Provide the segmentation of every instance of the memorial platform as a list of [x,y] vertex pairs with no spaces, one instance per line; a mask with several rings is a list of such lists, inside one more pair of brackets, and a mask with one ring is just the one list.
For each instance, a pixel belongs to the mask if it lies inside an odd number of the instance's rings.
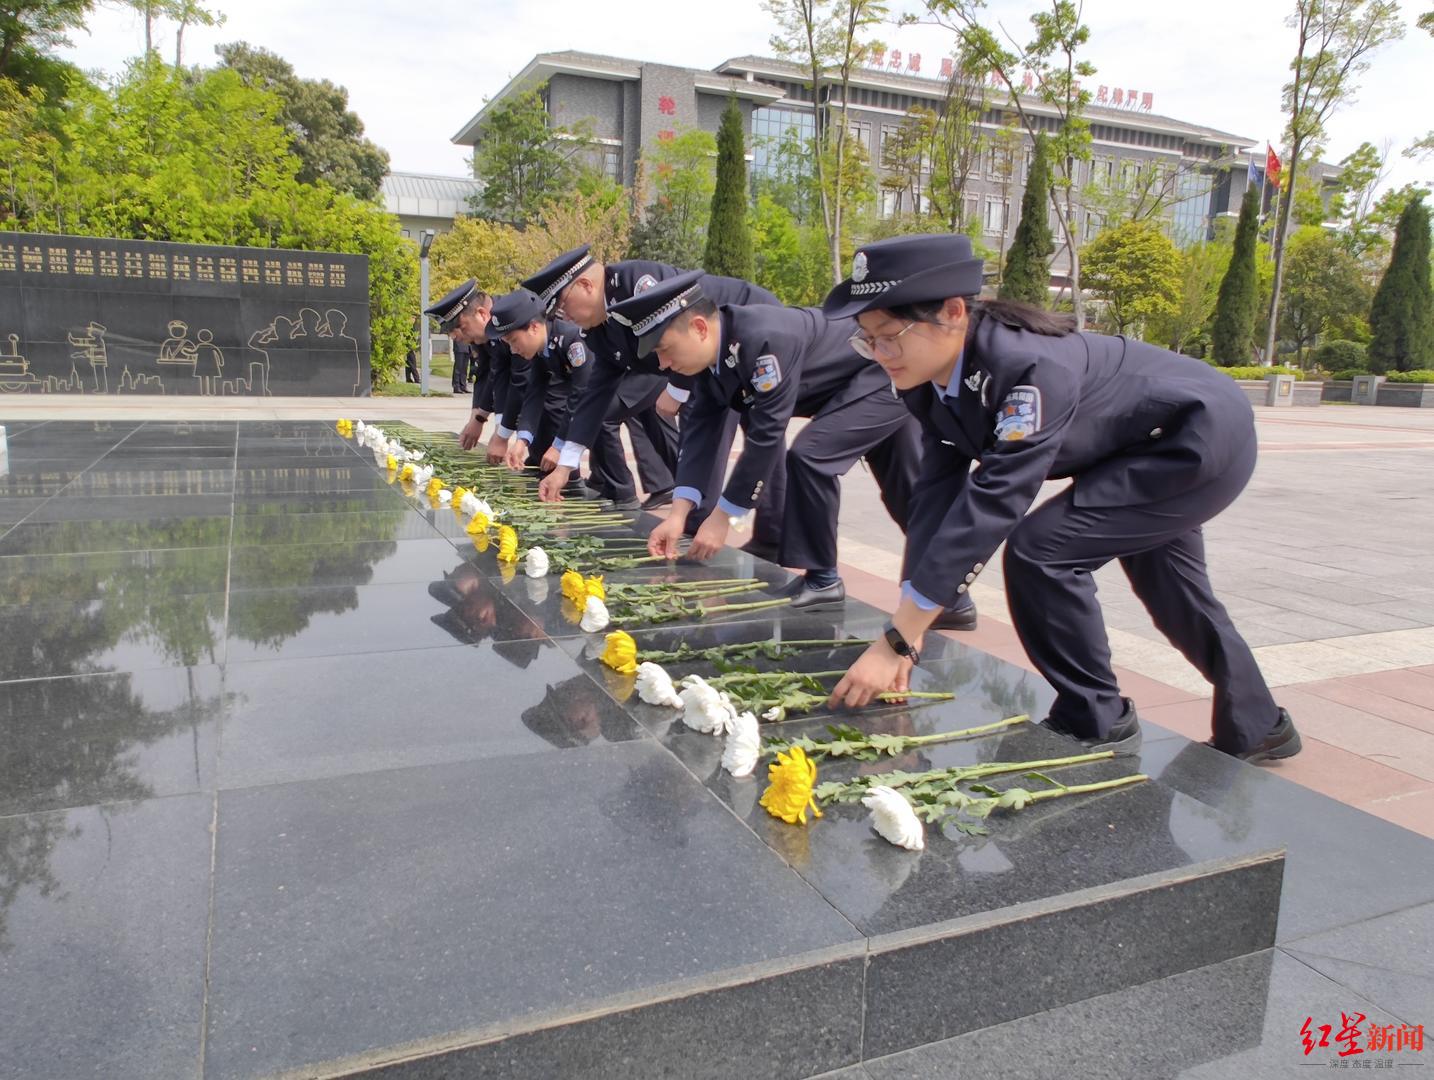
[[[596,662],[603,635],[582,634],[553,577],[532,580],[476,550],[456,514],[407,496],[327,423],[26,420],[8,425],[8,472],[0,477],[0,1077],[699,1077],[1290,1076],[1334,1059],[1334,1048],[1303,1053],[1299,1025],[1359,1012],[1373,1025],[1428,1022],[1428,955],[1434,921],[1434,843],[1147,723],[1141,754],[1081,767],[1078,783],[1143,773],[1149,782],[991,817],[987,836],[928,828],[925,851],[904,852],[876,836],[861,806],[835,806],[805,826],[785,825],[758,806],[766,770],[738,780],[720,769],[721,743],[635,697],[631,680]],[[1046,710],[1051,692],[1034,674],[935,634],[912,688],[953,692],[951,702],[807,716],[764,727],[764,734],[820,734],[830,722],[901,735],[948,731]],[[763,610],[631,630],[643,648],[825,638],[853,642],[761,667],[813,671],[844,668],[886,616],[854,599],[838,614]],[[1081,748],[1030,724],[873,763],[821,762],[822,780],[876,771],[1062,757]],[[609,581],[749,576],[780,587],[787,572],[730,549],[709,564],[613,571]]]

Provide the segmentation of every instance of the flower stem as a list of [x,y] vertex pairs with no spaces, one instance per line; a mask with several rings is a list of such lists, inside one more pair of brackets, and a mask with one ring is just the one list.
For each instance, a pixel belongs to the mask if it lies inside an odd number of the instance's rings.
[[929,692],[905,691],[903,692],[887,692],[876,695],[877,699],[887,702],[899,702],[908,699],[941,700],[954,700],[954,693],[946,692]]
[[1078,794],[1112,789],[1149,780],[1146,774],[1135,774],[1130,776],[1122,777],[1105,781],[1032,792],[1030,798],[1032,802]]
[[772,600],[738,604],[721,605],[710,608],[699,606],[699,611],[703,617],[714,615],[723,615],[736,612],[757,610],[789,605],[791,601],[790,597]]

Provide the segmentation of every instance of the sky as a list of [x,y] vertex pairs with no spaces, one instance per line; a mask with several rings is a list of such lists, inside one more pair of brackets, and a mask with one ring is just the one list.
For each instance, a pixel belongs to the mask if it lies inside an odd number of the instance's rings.
[[[215,44],[242,39],[282,55],[305,77],[328,79],[345,87],[369,137],[389,152],[393,170],[466,175],[465,151],[449,141],[475,112],[537,53],[570,49],[707,69],[739,54],[773,55],[767,40],[776,28],[760,0],[724,0],[719,6],[669,0],[551,0],[497,4],[491,0],[429,0],[421,6],[390,0],[350,0],[340,9],[330,0],[214,0],[228,19],[219,29],[189,28],[184,39],[186,63],[212,63]],[[1085,56],[1098,68],[1092,83],[1153,93],[1153,112],[1278,145],[1282,128],[1281,91],[1295,44],[1286,22],[1293,0],[1201,0],[1200,4],[1148,0],[1086,0],[1083,15],[1092,32]],[[1406,37],[1377,53],[1354,102],[1344,105],[1330,124],[1325,160],[1336,162],[1364,141],[1391,145],[1387,186],[1434,181],[1434,161],[1415,163],[1399,152],[1434,126],[1427,104],[1434,64],[1434,38],[1412,25],[1429,0],[1405,7]],[[105,7],[91,15],[89,33],[77,33],[65,56],[87,70],[116,73],[143,48],[143,21],[131,13]],[[952,47],[951,33],[935,26],[888,27],[879,35],[888,48],[922,55],[922,74],[935,74]],[[989,0],[986,20],[1025,43],[1036,0]],[[156,43],[166,57],[174,57],[174,27],[162,24]]]

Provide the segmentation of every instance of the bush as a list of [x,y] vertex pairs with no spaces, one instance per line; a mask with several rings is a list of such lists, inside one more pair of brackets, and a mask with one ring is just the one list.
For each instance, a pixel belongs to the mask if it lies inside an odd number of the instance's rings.
[[1335,371],[1356,370],[1363,374],[1366,364],[1366,347],[1358,342],[1346,340],[1330,340],[1321,344],[1314,350],[1313,357],[1316,365],[1322,370]]
[[1333,381],[1353,381],[1356,377],[1369,374],[1366,369],[1358,368],[1353,368],[1334,372],[1327,377]]
[[1434,369],[1417,369],[1403,372],[1392,371],[1387,373],[1387,381],[1391,383],[1427,383],[1434,384]]
[[1305,379],[1306,373],[1299,369],[1287,366],[1240,366],[1236,367],[1219,367],[1215,369],[1237,380],[1264,380],[1270,375],[1277,374],[1292,375],[1298,382]]

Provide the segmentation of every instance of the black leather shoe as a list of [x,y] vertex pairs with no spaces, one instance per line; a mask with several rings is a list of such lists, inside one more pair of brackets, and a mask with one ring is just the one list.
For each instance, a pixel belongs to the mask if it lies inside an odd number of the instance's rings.
[[[583,481],[580,482],[579,497],[586,500],[595,501],[605,498],[600,488],[594,487]],[[576,481],[570,481],[571,484]]]
[[798,578],[796,584],[787,594],[793,597],[790,607],[806,610],[823,610],[843,607],[845,599],[844,583],[840,580],[828,586],[821,588],[809,587],[804,576]]
[[771,562],[776,562],[778,557],[778,550],[777,545],[752,539],[740,547],[740,551],[760,559]]
[[977,611],[973,602],[961,607],[952,607],[944,608],[930,627],[938,630],[973,631],[977,626]]
[[[1270,733],[1257,745],[1243,752],[1221,751],[1237,758],[1255,764],[1268,760],[1277,760],[1292,757],[1302,750],[1302,742],[1289,714],[1284,708],[1279,708],[1277,723]],[[1222,750],[1212,738],[1204,744],[1218,750]]]
[[1142,741],[1142,734],[1137,714],[1132,700],[1124,697],[1125,709],[1120,718],[1105,737],[1083,737],[1072,733],[1059,726],[1049,717],[1040,722],[1039,726],[1072,739],[1091,750],[1100,751],[1110,750],[1119,755],[1132,755],[1139,751]]
[[629,498],[612,501],[612,509],[620,511],[627,511],[636,510],[641,508],[641,502],[634,496]]
[[673,498],[673,489],[669,488],[650,494],[641,504],[641,510],[650,511],[671,505]]

